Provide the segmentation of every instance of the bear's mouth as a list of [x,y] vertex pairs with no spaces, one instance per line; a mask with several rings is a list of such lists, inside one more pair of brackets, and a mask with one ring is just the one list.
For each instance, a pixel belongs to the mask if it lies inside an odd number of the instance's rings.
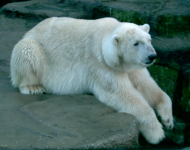
[[150,64],[153,64],[155,62],[153,61],[148,61],[144,63],[148,65]]
[[154,59],[154,61],[146,63],[148,66],[153,65],[155,61]]
[[148,61],[143,62],[145,61],[140,61],[144,64],[142,65],[148,66],[152,65],[155,61],[156,60],[152,61],[146,60]]

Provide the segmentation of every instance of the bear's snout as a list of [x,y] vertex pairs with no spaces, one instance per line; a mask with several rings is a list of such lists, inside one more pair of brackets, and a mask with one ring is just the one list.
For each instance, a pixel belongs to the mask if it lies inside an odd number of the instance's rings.
[[157,54],[152,54],[148,56],[148,60],[150,60],[145,64],[150,64],[151,63],[157,58]]

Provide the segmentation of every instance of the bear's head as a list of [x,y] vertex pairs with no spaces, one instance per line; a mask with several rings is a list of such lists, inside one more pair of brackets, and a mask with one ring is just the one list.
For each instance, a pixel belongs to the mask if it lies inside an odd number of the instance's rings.
[[102,51],[105,62],[108,66],[117,70],[124,71],[129,71],[132,69],[141,69],[149,66],[153,64],[157,55],[151,43],[151,37],[149,33],[150,27],[147,23],[141,26],[131,23],[121,23],[112,33],[106,34],[103,40],[102,45]]

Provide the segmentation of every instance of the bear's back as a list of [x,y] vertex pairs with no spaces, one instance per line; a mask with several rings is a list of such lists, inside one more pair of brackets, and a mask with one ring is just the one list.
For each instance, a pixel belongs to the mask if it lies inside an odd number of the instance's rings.
[[105,18],[94,20],[89,20],[77,19],[65,17],[51,17],[53,18],[49,18],[43,21],[38,24],[28,32],[25,34],[24,38],[31,38],[35,39],[40,37],[44,39],[52,37],[54,39],[59,37],[67,36],[67,34],[71,37],[79,35],[83,36],[88,34],[97,34],[100,36],[104,35],[108,30],[112,30],[110,32],[117,26],[120,24],[116,19],[112,18]]

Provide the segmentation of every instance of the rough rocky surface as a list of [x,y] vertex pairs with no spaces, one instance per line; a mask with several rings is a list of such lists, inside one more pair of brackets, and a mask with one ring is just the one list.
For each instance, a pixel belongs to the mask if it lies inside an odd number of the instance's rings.
[[138,128],[136,120],[133,116],[126,114],[120,114],[115,112],[110,108],[99,102],[92,96],[83,95],[71,96],[36,95],[30,96],[26,95],[22,95],[17,92],[10,94],[7,92],[1,92],[0,95],[3,99],[1,101],[1,115],[0,119],[1,123],[0,128],[0,144],[2,148],[6,148],[27,149],[31,148],[48,149],[55,149],[59,148],[62,149],[105,148],[124,147],[129,148],[138,146]]
[[[189,9],[190,5],[190,0],[137,0],[133,1],[129,0],[71,0],[33,0],[26,2],[11,3],[4,6],[1,10],[2,14],[0,24],[0,81],[1,79],[0,86],[3,92],[7,92],[9,94],[4,95],[5,99],[9,96],[13,99],[21,99],[25,101],[9,101],[9,97],[2,107],[3,108],[7,106],[20,112],[12,111],[16,115],[25,114],[26,118],[28,117],[33,118],[33,122],[39,122],[39,120],[43,120],[42,126],[48,124],[48,121],[38,113],[35,117],[31,115],[34,105],[48,105],[52,99],[56,99],[57,103],[64,103],[56,96],[46,95],[26,97],[18,93],[18,89],[13,89],[10,84],[9,71],[9,62],[12,49],[16,43],[24,34],[27,31],[40,21],[48,17],[57,16],[62,16],[89,19],[94,19],[104,17],[114,17],[122,21],[134,22],[138,24],[149,23],[151,27],[152,42],[158,54],[158,58],[155,64],[149,68],[150,73],[164,91],[166,91],[173,100],[173,110],[176,120],[174,131],[166,131],[166,139],[157,146],[153,147],[165,148],[169,147],[190,146],[190,72],[190,21],[190,13]],[[141,146],[150,148],[153,146],[148,144],[141,136],[139,141]],[[44,129],[42,134],[56,138],[61,135],[59,134],[55,137]],[[72,100],[76,100],[73,104],[77,104],[77,96],[72,98]],[[42,114],[50,109],[49,107],[44,108]],[[32,132],[36,129],[28,127],[30,131]],[[71,97],[63,97],[62,98],[67,100]],[[55,116],[58,110],[53,112]],[[34,109],[37,113],[40,110]],[[11,97],[11,93],[16,95]],[[18,132],[14,131],[15,136]],[[7,113],[8,116],[12,114],[11,113]],[[120,141],[119,135],[117,140]],[[86,96],[90,99],[94,98]],[[0,130],[4,131],[0,126]],[[50,122],[50,128],[52,125]],[[105,146],[109,147],[109,144]],[[23,124],[22,127],[26,124]]]
[[65,16],[69,17],[78,18],[90,19],[92,13],[87,13],[81,8],[80,7],[76,9],[66,3],[61,3],[57,0],[50,1],[48,0],[31,0],[33,1],[23,2],[11,3],[6,5],[1,9],[5,15],[17,17],[30,19],[30,18],[34,19],[33,18],[40,20],[44,19],[45,18],[56,16],[56,17]]
[[1,0],[0,3],[0,7],[1,7],[6,4],[9,3],[23,1],[28,1],[26,0]]

